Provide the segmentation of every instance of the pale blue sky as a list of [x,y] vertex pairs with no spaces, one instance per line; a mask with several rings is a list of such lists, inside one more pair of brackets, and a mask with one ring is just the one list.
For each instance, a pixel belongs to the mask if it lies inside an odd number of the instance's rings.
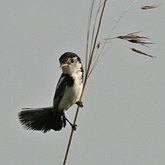
[[[164,45],[165,13],[163,1],[139,0],[121,20],[113,34],[114,36],[142,30],[142,34],[152,39],[155,44],[149,48],[137,47],[158,58],[152,59],[131,52],[128,48],[128,43],[117,40],[112,43],[94,72],[88,83],[87,90],[84,97],[84,107],[81,111],[78,120],[78,127],[73,139],[68,165],[98,165],[102,164],[119,165],[165,165],[165,159],[165,92],[165,49]],[[51,0],[0,0],[0,19],[1,23],[0,30],[0,76],[1,80],[0,91],[1,108],[0,109],[0,164],[7,165],[58,165],[62,164],[71,128],[67,125],[61,132],[52,131],[45,134],[38,132],[23,129],[18,120],[17,113],[24,107],[39,107],[51,105],[55,87],[61,73],[59,66],[58,59],[63,52],[68,51],[72,51],[79,54],[84,62],[85,56],[86,34],[87,20],[90,4],[90,0],[65,0],[61,1]],[[110,31],[115,21],[133,0],[113,0],[108,2],[103,26],[101,39],[105,37]],[[147,4],[152,4],[162,4],[159,8],[148,11],[141,11],[139,7]],[[76,105],[67,112],[67,116],[73,120]]]

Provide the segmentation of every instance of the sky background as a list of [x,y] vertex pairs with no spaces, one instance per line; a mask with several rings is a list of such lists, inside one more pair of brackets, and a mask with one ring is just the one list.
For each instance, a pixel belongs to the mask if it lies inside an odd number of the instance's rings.
[[[153,59],[131,52],[128,46],[132,47],[137,46],[119,40],[113,41],[109,46],[98,66],[97,66],[88,82],[87,89],[84,96],[84,108],[80,111],[77,130],[74,135],[73,141],[68,160],[68,165],[98,165],[102,164],[117,165],[165,165],[165,63],[165,49],[164,45],[165,13],[163,0],[158,1],[146,0],[139,0],[130,8],[128,13],[124,16],[114,31],[112,36],[116,36],[126,34],[137,31],[142,31],[141,34],[151,38],[155,44],[151,45],[149,49],[145,47],[135,47],[157,57]],[[61,73],[58,60],[61,54],[67,51],[78,53],[84,63],[85,53],[87,23],[90,4],[90,0],[64,0],[60,1],[54,0],[0,0],[0,107],[0,164],[7,165],[58,165],[62,164],[70,132],[70,126],[68,125],[60,132],[51,131],[45,134],[24,129],[19,122],[17,114],[24,107],[39,107],[52,105],[52,101],[56,85]],[[99,40],[103,39],[108,36],[114,24],[121,14],[130,4],[133,0],[110,0],[107,4],[106,11],[103,21],[102,31]],[[140,7],[147,4],[160,4],[159,8],[148,11],[141,11]],[[68,118],[73,119],[76,107],[74,105],[67,113]]]

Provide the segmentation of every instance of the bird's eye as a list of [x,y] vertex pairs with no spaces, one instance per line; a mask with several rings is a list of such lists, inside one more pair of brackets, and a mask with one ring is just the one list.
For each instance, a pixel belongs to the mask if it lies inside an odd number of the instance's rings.
[[74,61],[74,59],[70,59],[70,62],[73,63]]

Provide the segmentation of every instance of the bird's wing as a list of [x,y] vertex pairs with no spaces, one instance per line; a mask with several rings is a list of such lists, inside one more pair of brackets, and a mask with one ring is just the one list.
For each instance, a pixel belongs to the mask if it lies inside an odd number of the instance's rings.
[[64,76],[63,72],[57,84],[55,93],[53,101],[53,105],[54,109],[56,107],[58,107],[58,105],[64,94],[67,83],[66,79],[65,78],[65,74]]

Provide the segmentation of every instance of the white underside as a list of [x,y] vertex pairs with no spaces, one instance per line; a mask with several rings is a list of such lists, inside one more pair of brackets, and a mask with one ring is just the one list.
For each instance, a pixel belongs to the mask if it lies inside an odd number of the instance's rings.
[[83,85],[81,81],[82,81],[81,79],[81,75],[77,75],[75,74],[71,76],[74,78],[74,85],[72,87],[68,87],[68,85],[65,90],[64,95],[61,100],[58,106],[58,109],[61,110],[67,110],[69,108],[78,101],[79,101],[82,90],[82,85]]

